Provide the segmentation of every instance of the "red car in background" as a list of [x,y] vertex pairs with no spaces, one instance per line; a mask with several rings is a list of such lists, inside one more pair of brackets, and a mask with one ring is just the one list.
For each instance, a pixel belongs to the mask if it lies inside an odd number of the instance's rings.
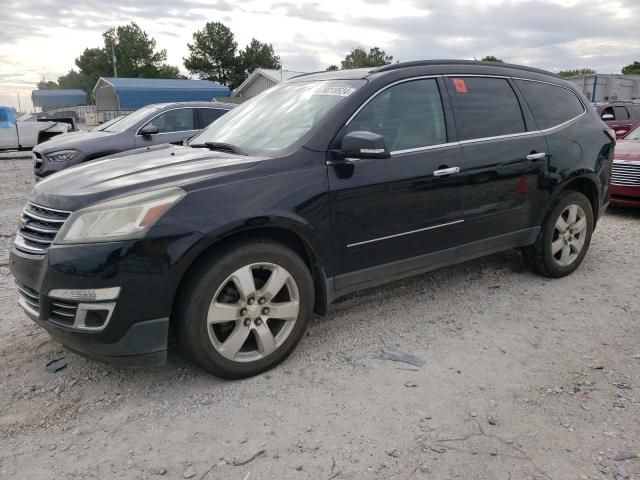
[[617,141],[615,148],[610,188],[611,188],[611,203],[615,205],[622,205],[640,207],[640,126],[626,134],[624,138]]
[[594,107],[604,122],[615,131],[616,136],[618,139],[623,137],[631,130],[640,124],[640,104],[636,101],[608,101],[606,102],[598,102],[594,103]]

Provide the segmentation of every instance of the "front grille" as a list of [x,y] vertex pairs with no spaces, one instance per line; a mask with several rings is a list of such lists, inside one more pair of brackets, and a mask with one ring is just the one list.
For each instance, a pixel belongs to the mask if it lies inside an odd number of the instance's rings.
[[38,292],[26,286],[21,284],[17,284],[18,292],[20,298],[34,313],[39,315],[40,307],[40,300]]
[[28,203],[23,210],[20,224],[20,228],[14,242],[15,247],[21,251],[32,254],[45,254],[53,241],[55,236],[69,216],[71,212],[52,209],[40,206],[33,203]]
[[635,162],[619,160],[614,160],[612,170],[611,183],[615,185],[630,186],[640,186],[640,162]]
[[50,320],[59,323],[70,326],[74,324],[77,310],[77,303],[55,299],[50,302],[49,315]]

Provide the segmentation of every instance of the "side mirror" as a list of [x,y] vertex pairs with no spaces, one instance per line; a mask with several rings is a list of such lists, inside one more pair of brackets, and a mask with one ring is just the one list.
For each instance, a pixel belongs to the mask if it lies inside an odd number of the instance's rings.
[[382,135],[366,131],[354,131],[346,134],[342,140],[341,149],[333,152],[338,157],[348,162],[352,160],[377,159],[389,159],[391,155],[386,145]]
[[604,114],[601,116],[602,120],[614,120],[614,115],[610,114]]
[[139,133],[144,136],[150,136],[158,133],[159,131],[157,126],[151,124],[147,124],[141,129],[140,129]]

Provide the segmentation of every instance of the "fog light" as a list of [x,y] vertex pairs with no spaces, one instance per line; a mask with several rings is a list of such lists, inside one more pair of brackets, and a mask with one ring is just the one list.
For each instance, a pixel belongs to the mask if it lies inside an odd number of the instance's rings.
[[120,287],[110,287],[112,288],[94,289],[56,289],[50,290],[48,295],[49,297],[63,300],[82,301],[100,301],[115,300],[119,297]]

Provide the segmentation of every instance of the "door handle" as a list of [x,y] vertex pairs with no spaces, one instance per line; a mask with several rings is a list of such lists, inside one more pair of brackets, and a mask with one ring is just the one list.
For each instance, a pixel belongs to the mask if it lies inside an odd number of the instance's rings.
[[544,152],[541,152],[537,153],[532,153],[526,156],[526,159],[532,161],[533,161],[545,158],[546,157],[546,153]]
[[433,173],[434,176],[444,176],[460,172],[460,168],[458,167],[451,167],[449,168],[444,168],[436,170]]

